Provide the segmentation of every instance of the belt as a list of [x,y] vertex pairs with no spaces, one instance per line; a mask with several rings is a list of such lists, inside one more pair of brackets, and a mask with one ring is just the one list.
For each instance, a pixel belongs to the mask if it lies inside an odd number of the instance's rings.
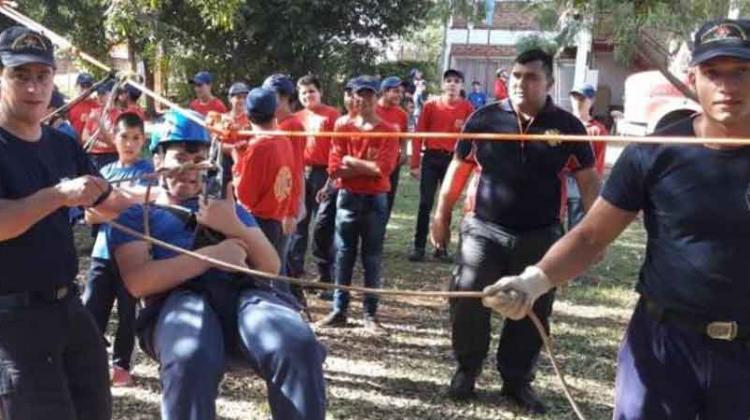
[[9,310],[26,308],[36,304],[45,303],[52,303],[62,301],[74,292],[74,286],[61,286],[59,287],[43,291],[24,292],[0,295],[0,312]]
[[745,341],[750,342],[750,323],[741,324],[735,321],[706,321],[697,316],[661,307],[661,306],[642,295],[641,300],[646,311],[659,322],[663,322],[696,332],[716,340],[731,341]]

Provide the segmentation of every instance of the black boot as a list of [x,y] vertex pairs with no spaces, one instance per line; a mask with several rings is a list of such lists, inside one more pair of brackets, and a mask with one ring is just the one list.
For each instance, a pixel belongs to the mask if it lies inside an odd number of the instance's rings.
[[465,401],[476,398],[475,385],[477,374],[460,369],[457,369],[451,380],[448,392],[448,396],[453,399],[459,401]]
[[515,404],[533,414],[546,414],[546,408],[543,402],[533,389],[530,384],[525,383],[523,384],[504,384],[501,390],[501,395],[506,397]]

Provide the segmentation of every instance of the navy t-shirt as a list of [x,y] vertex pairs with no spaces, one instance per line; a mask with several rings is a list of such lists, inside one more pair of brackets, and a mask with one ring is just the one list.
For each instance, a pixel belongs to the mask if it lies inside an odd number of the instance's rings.
[[[56,287],[73,283],[78,270],[78,264],[72,229],[69,222],[67,207],[62,207],[42,219],[19,237],[0,242],[0,295],[4,294],[29,291],[46,291]],[[99,175],[96,170],[76,140],[47,126],[43,126],[42,138],[36,142],[26,142],[0,128],[0,198],[10,200],[21,199],[48,187],[54,186],[64,179],[70,179],[85,175]]]
[[[645,260],[640,272],[637,291],[664,307],[697,315],[709,320],[750,320],[750,197],[750,147],[725,150],[717,150],[704,147],[697,138],[695,145],[632,144],[626,147],[613,169],[602,193],[604,199],[618,208],[631,212],[643,211],[645,227],[648,235]],[[657,135],[694,137],[692,119],[685,119],[661,130]]]
[[[474,199],[474,213],[477,218],[516,230],[529,230],[559,223],[563,174],[567,171],[575,171],[594,166],[593,148],[589,142],[500,141],[472,140],[459,140],[456,146],[456,157],[477,163],[479,170],[479,178]],[[504,100],[483,107],[470,116],[464,127],[464,132],[491,133],[521,133],[521,128],[509,100]],[[549,98],[544,108],[524,131],[529,134],[586,134],[585,127],[574,115],[556,107]]]

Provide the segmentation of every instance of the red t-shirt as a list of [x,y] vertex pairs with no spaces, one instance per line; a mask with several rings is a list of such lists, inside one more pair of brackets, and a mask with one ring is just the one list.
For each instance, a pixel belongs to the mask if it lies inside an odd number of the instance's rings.
[[190,109],[191,109],[199,113],[203,116],[206,116],[210,111],[214,111],[223,114],[229,111],[225,105],[219,98],[213,98],[207,102],[203,102],[198,99],[194,99],[190,104]]
[[[296,203],[300,202],[301,198],[304,179],[304,155],[306,140],[304,137],[295,136],[288,138],[291,146],[294,163],[294,181],[292,191],[292,200]],[[305,128],[293,113],[281,120],[277,121],[279,130],[291,132],[305,132]],[[296,217],[299,212],[299,206],[293,206],[293,212],[291,216]]]
[[498,78],[495,80],[494,91],[494,92],[496,100],[502,100],[507,98],[508,97],[507,86],[506,82],[502,79]]
[[[221,116],[223,125],[225,129],[246,130],[250,128],[250,123],[248,115],[245,113],[243,113],[232,115],[229,111]],[[221,138],[222,143],[229,145],[238,142],[238,138],[233,138],[229,136],[225,136]]]
[[[113,143],[112,145],[104,143],[101,139],[102,135],[97,132],[99,125],[99,119],[103,108],[100,105],[99,107],[93,108],[86,121],[84,130],[91,136],[95,133],[97,133],[96,139],[88,152],[91,154],[99,154],[118,153]],[[110,108],[107,112],[107,117],[103,129],[108,130],[109,134],[113,132],[114,123],[119,116],[124,111],[116,108]],[[84,145],[90,142],[89,138],[82,138],[82,142]]]
[[86,122],[89,115],[92,110],[101,106],[96,99],[89,98],[71,107],[68,114],[69,114],[70,123],[76,131],[80,137],[83,133]]
[[243,206],[257,218],[276,220],[282,222],[285,217],[292,217],[298,206],[298,202],[293,199],[292,193],[294,181],[293,169],[294,163],[289,139],[285,137],[271,137],[261,135],[250,140],[233,168],[238,199]]
[[[322,104],[314,109],[304,109],[294,114],[308,132],[328,132],[333,131],[336,121],[340,114],[335,108]],[[304,163],[308,166],[326,166],[328,162],[331,145],[331,137],[307,136],[304,154]]]
[[[595,161],[595,169],[600,176],[603,175],[605,167],[606,143],[602,141],[592,141],[591,143],[594,151]],[[606,136],[610,134],[604,125],[598,121],[592,119],[585,124],[588,136]]]
[[[449,103],[440,98],[440,99],[428,101],[424,106],[417,125],[417,132],[457,133],[461,131],[465,122],[473,111],[473,107],[468,100],[460,99]],[[447,139],[427,139],[413,138],[412,145],[411,168],[418,168],[421,164],[421,153],[423,143],[426,150],[432,149],[450,152],[454,150],[457,138]]]
[[386,122],[396,126],[400,132],[408,132],[408,114],[399,106],[385,106],[378,104],[376,107],[376,112],[379,117]]
[[[332,141],[328,172],[332,174],[341,168],[343,159],[347,155],[356,158],[375,162],[380,170],[380,176],[376,177],[366,176],[336,180],[337,186],[356,193],[373,194],[389,192],[391,188],[389,176],[396,166],[400,148],[396,137],[374,137],[366,138],[354,136],[347,138],[337,138]],[[363,132],[350,119],[339,121],[334,131],[339,132]],[[381,121],[373,127],[373,132],[380,132],[384,133],[397,132],[397,129],[388,123]]]

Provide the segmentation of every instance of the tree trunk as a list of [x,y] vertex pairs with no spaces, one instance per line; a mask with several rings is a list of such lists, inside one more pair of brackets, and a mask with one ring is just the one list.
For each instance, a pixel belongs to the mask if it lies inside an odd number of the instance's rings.
[[652,50],[652,48],[640,38],[636,40],[636,47],[638,51],[642,56],[644,58],[657,68],[664,77],[684,95],[688,98],[697,102],[697,97],[693,91],[681,80],[672,73],[664,62],[664,60],[659,58]]

